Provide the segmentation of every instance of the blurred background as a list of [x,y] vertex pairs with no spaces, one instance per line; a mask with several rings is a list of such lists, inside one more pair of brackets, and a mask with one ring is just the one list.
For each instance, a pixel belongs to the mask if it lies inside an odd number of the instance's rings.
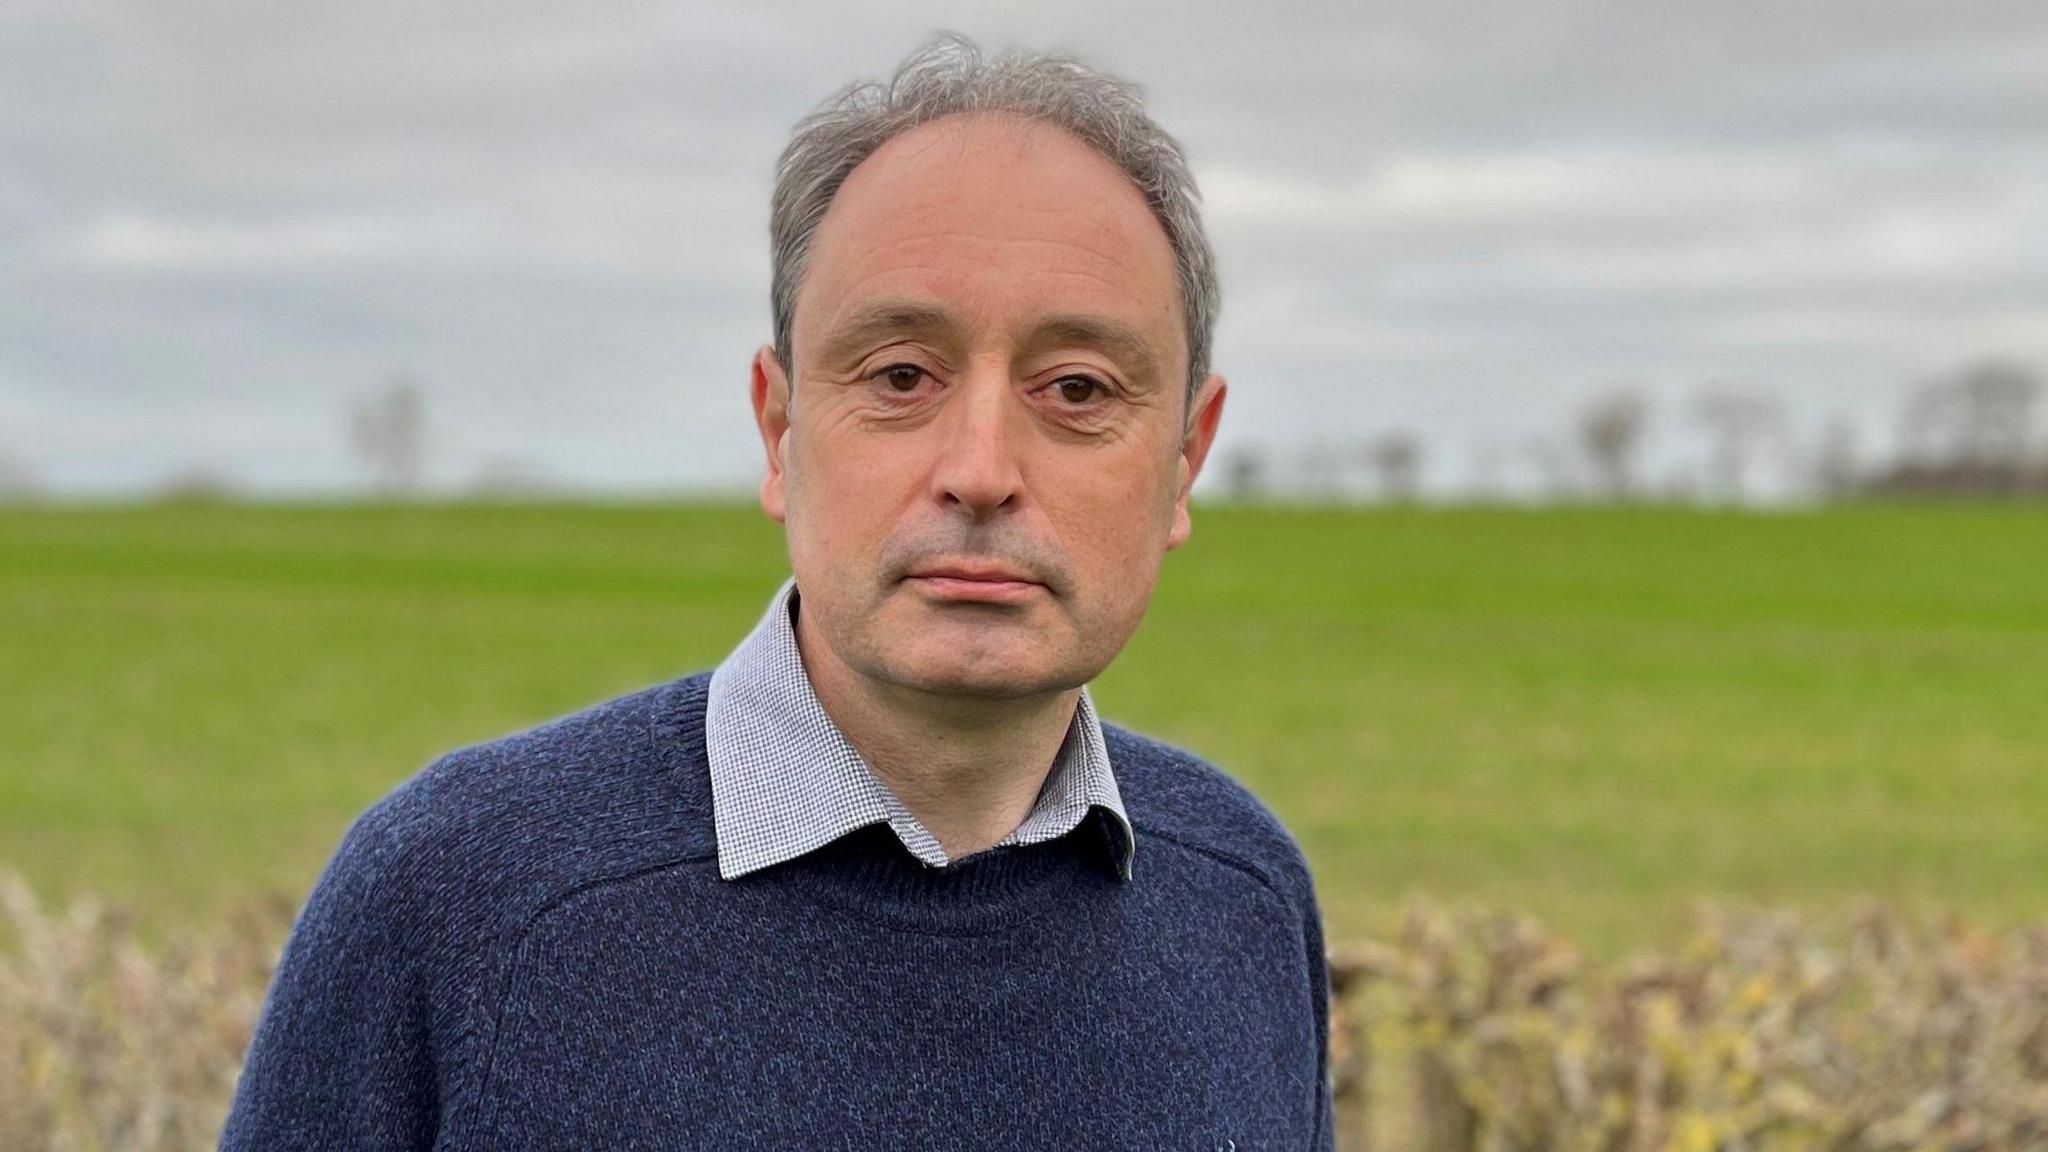
[[[1474,908],[1534,916],[1590,958],[1683,947],[1704,907],[1954,915],[1997,932],[2039,923],[2048,907],[2048,8],[2030,0],[1818,0],[1623,6],[1566,0],[1530,3],[889,5],[279,4],[9,0],[0,5],[0,870],[24,878],[9,893],[17,988],[65,986],[50,908],[115,906],[141,942],[230,922],[254,901],[295,906],[355,814],[436,755],[718,662],[754,623],[786,569],[779,530],[750,504],[762,463],[746,400],[748,356],[768,338],[767,201],[774,161],[794,121],[849,80],[880,75],[939,27],[999,49],[1064,49],[1137,81],[1192,158],[1225,287],[1215,358],[1232,391],[1187,548],[1172,555],[1145,627],[1094,689],[1107,717],[1208,755],[1268,801],[1308,851],[1333,941],[1395,940],[1410,910]],[[228,1012],[222,1069],[189,1092],[218,1095],[264,972],[259,962],[177,1002]]]
[[[743,401],[747,357],[766,335],[766,198],[774,160],[794,120],[845,82],[882,73],[936,27],[957,27],[994,47],[1064,48],[1138,80],[1191,154],[1227,285],[1216,358],[1236,383],[1208,493],[1239,485],[1318,494],[1531,498],[1623,488],[1678,499],[1789,500],[1943,448],[2012,453],[2026,437],[2015,415],[2048,353],[2048,16],[2029,2],[1860,0],[1634,6],[1572,1],[1281,6],[1047,3],[1007,7],[621,4],[596,13],[517,3],[331,5],[9,0],[0,21],[0,444],[12,490],[122,498],[178,487],[331,498],[376,481],[438,495],[543,487],[619,495],[746,487],[758,468]],[[409,452],[365,443],[378,420],[420,425]]]

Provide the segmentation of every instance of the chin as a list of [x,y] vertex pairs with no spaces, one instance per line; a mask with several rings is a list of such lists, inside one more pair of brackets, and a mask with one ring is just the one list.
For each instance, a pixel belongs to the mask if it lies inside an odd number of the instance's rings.
[[1017,698],[1041,693],[1058,685],[1049,685],[1034,677],[1020,676],[1015,670],[996,667],[947,665],[930,666],[913,664],[897,678],[899,682],[922,691],[938,695],[1004,699]]
[[1007,656],[996,650],[968,654],[955,648],[906,652],[889,661],[890,679],[902,685],[933,694],[998,699],[1020,698],[1060,690],[1086,682],[1085,678],[1073,680],[1023,654]]

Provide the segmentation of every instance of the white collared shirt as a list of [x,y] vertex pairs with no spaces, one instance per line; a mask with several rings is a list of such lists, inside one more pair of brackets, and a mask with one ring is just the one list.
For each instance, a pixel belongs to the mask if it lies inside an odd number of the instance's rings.
[[[826,713],[804,667],[792,624],[798,600],[794,577],[784,583],[757,627],[715,671],[710,683],[705,724],[720,874],[727,881],[804,854],[868,824],[886,821],[911,854],[932,868],[950,864],[941,844],[889,789]],[[1109,830],[1122,840],[1114,856],[1119,877],[1128,881],[1135,844],[1111,768],[1101,727],[1088,691],[1083,686],[1069,732],[1028,817],[995,847],[1038,843],[1070,832],[1098,806],[1110,816]]]

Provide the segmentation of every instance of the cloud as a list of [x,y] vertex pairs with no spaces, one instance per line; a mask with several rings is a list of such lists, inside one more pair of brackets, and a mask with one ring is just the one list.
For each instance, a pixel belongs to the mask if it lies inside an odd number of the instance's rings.
[[324,215],[264,220],[241,219],[183,220],[117,211],[93,219],[74,237],[65,256],[85,266],[117,272],[239,272],[288,275],[365,264],[387,264],[429,258],[477,257],[491,251],[492,231],[461,221],[429,221],[371,216]]
[[988,45],[1064,47],[1137,79],[1194,159],[1226,283],[1217,359],[1234,383],[1224,438],[1364,434],[1405,423],[1446,448],[1546,433],[1588,387],[1624,374],[1677,391],[1734,372],[1777,386],[1805,419],[1842,407],[1875,420],[1912,373],[1986,351],[2048,357],[2048,8],[1989,0],[1821,0],[1623,7],[1587,0],[1393,0],[1372,6],[1050,1],[1031,6],[910,3],[879,12],[812,1],[724,7],[639,0],[579,10],[521,0],[232,5],[203,0],[25,0],[0,9],[0,439],[53,484],[142,485],[194,454],[219,450],[248,482],[344,486],[355,480],[335,414],[398,369],[428,385],[441,478],[513,454],[561,478],[616,485],[751,478],[745,357],[767,333],[767,193],[775,157],[793,121],[846,80],[879,74],[936,27],[960,27]]

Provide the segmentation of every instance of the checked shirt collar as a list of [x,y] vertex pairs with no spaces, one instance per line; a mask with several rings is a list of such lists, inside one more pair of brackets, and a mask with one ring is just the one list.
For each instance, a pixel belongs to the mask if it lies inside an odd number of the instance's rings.
[[[706,733],[720,874],[727,881],[810,852],[858,828],[885,820],[911,854],[932,868],[950,863],[940,843],[886,786],[828,716],[803,666],[791,618],[799,600],[793,577],[784,583],[757,627],[713,674],[707,703]],[[1098,805],[1110,814],[1116,872],[1128,881],[1135,842],[1109,762],[1100,722],[1084,685],[1069,732],[1029,816],[996,846],[1038,843],[1071,831]]]

